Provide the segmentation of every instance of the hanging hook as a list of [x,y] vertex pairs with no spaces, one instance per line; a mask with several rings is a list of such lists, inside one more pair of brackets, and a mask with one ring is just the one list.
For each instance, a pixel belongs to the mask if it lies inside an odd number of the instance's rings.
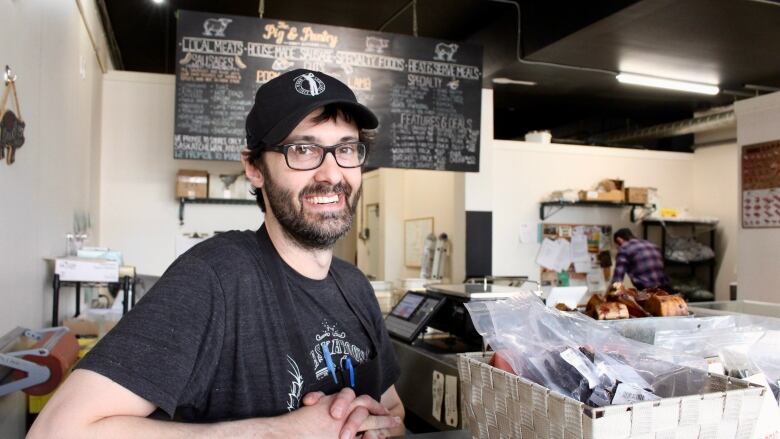
[[10,83],[15,82],[16,78],[17,78],[15,74],[14,76],[11,69],[7,64],[5,67],[4,80],[6,87]]

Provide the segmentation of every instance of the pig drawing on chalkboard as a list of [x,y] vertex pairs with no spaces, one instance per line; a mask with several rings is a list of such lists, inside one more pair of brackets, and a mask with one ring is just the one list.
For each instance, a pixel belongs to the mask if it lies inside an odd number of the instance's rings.
[[203,24],[204,30],[203,35],[208,36],[212,36],[223,37],[226,35],[224,33],[229,23],[231,23],[233,19],[223,18],[210,18],[205,20]]
[[435,53],[434,60],[445,61],[456,61],[453,57],[455,53],[459,48],[458,44],[454,43],[446,43],[440,42],[435,46],[434,51]]
[[366,48],[366,52],[371,52],[380,54],[383,53],[384,49],[389,46],[389,41],[390,40],[371,36],[367,36],[365,42]]
[[272,65],[272,70],[277,71],[281,71],[286,70],[290,68],[294,65],[294,63],[284,58],[278,58],[276,59],[275,59]]

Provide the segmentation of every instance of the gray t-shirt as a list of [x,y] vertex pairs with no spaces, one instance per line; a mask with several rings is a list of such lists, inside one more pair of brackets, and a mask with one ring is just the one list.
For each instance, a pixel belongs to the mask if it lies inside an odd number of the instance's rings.
[[331,276],[319,281],[304,277],[286,264],[284,264],[285,277],[294,298],[301,298],[295,311],[299,324],[301,325],[310,359],[310,364],[316,380],[329,382],[333,379],[327,368],[322,347],[325,343],[334,363],[338,364],[347,356],[358,364],[364,363],[372,355],[370,338],[357,319],[346,319],[342,317],[350,315],[351,311]]
[[[397,380],[400,372],[373,290],[364,275],[352,265],[335,258],[330,268],[357,300],[355,307],[368,321],[378,345],[372,347],[354,313],[333,298],[320,300],[326,294],[333,294],[330,277],[320,282],[302,277],[288,267],[284,272],[295,302],[294,315],[281,307],[268,275],[269,268],[263,264],[255,231],[234,231],[220,234],[194,247],[175,261],[150,291],[77,366],[107,377],[154,404],[166,414],[183,421],[205,422],[281,415],[297,408],[306,384],[322,378],[322,366],[316,363],[317,343],[311,343],[315,355],[296,359],[290,344],[297,342],[290,335],[290,325],[300,322],[304,334],[330,342],[329,347],[355,353],[375,353],[380,365],[376,379],[383,392]],[[309,282],[319,285],[317,291],[295,287]],[[153,416],[164,417],[159,409]]]

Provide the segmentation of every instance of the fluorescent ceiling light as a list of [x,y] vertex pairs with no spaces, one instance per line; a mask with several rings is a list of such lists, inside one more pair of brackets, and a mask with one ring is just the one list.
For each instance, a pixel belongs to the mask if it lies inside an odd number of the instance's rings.
[[534,86],[538,83],[532,81],[514,80],[508,78],[501,77],[497,78],[493,78],[491,82],[495,84],[506,85],[519,85],[530,86]]
[[164,3],[164,0],[152,0],[152,2],[159,5],[160,4]]
[[648,76],[628,73],[619,73],[616,77],[619,82],[624,83],[638,85],[661,88],[681,91],[704,94],[711,95],[717,95],[720,91],[719,86],[698,83],[674,80]]

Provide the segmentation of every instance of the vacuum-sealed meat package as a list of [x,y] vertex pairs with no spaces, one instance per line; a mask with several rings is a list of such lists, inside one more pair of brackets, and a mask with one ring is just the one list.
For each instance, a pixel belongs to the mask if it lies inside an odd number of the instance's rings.
[[554,391],[594,407],[626,403],[700,393],[705,386],[707,377],[706,363],[703,359],[662,349],[622,337],[587,317],[574,313],[566,313],[546,307],[534,294],[499,301],[476,301],[466,304],[477,330],[500,358],[494,360],[494,364]]

